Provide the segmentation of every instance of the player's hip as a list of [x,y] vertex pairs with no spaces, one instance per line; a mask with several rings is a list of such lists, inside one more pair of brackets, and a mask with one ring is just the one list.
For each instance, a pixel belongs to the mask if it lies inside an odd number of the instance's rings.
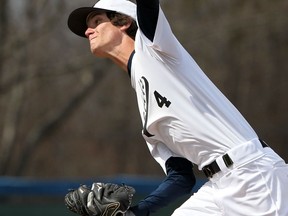
[[235,169],[225,175],[213,184],[215,188],[215,199],[223,209],[229,213],[224,215],[233,215],[238,216],[243,215],[260,215],[281,216],[288,215],[288,207],[286,203],[288,199],[288,189],[287,185],[288,179],[288,167],[282,159],[272,152],[270,148],[269,148],[264,156],[250,163]]
[[288,165],[276,154],[272,150],[267,148],[266,153],[264,156],[244,165],[238,167],[225,174],[215,182],[209,181],[201,187],[199,191],[192,196],[179,208],[174,212],[173,216],[195,215],[200,216],[222,215],[227,216],[284,216],[288,215],[288,208],[287,204],[288,196],[288,188],[286,184],[288,181]]

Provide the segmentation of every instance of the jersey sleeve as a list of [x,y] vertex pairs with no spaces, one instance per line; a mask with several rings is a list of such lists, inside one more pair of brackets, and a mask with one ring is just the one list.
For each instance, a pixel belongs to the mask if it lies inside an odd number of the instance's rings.
[[175,63],[176,60],[181,58],[180,52],[181,46],[171,29],[170,25],[163,12],[160,5],[158,0],[137,0],[137,17],[140,34],[140,38],[147,46],[151,48],[151,54],[157,58],[162,61],[170,62],[172,61]]
[[160,142],[156,144],[152,144],[146,141],[148,147],[150,152],[153,157],[159,164],[162,168],[166,175],[167,173],[167,169],[166,164],[165,166],[167,160],[172,157],[176,157],[179,155],[175,155],[165,144],[161,143]]

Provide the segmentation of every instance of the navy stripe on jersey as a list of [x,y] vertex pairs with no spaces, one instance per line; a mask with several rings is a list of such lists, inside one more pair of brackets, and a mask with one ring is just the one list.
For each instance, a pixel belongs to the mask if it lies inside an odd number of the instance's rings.
[[128,60],[127,68],[129,77],[131,78],[131,72],[132,60],[135,53],[135,49],[131,54]]
[[158,19],[159,11],[159,0],[137,0],[137,16],[139,27],[144,34],[149,40],[153,42],[154,37],[156,29]]
[[142,76],[140,81],[141,85],[141,88],[144,99],[143,97],[144,101],[145,99],[144,106],[144,110],[143,117],[144,119],[143,134],[147,136],[147,137],[151,137],[155,135],[149,133],[147,129],[148,114],[149,102],[149,83],[147,79],[143,76]]

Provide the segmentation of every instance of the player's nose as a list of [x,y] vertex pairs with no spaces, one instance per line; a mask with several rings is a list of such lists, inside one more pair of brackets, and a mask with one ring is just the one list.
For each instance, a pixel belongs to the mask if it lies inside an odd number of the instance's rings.
[[90,35],[94,33],[94,30],[92,28],[88,27],[85,32],[85,35],[88,39]]

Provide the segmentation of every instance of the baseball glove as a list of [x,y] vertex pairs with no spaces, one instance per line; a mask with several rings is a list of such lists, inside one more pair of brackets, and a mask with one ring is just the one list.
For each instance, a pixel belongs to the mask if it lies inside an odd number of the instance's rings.
[[130,207],[135,190],[132,186],[121,185],[110,183],[93,183],[91,189],[85,185],[80,186],[78,189],[72,190],[65,196],[65,203],[68,209],[77,214],[84,216],[115,216],[118,214],[123,215]]

